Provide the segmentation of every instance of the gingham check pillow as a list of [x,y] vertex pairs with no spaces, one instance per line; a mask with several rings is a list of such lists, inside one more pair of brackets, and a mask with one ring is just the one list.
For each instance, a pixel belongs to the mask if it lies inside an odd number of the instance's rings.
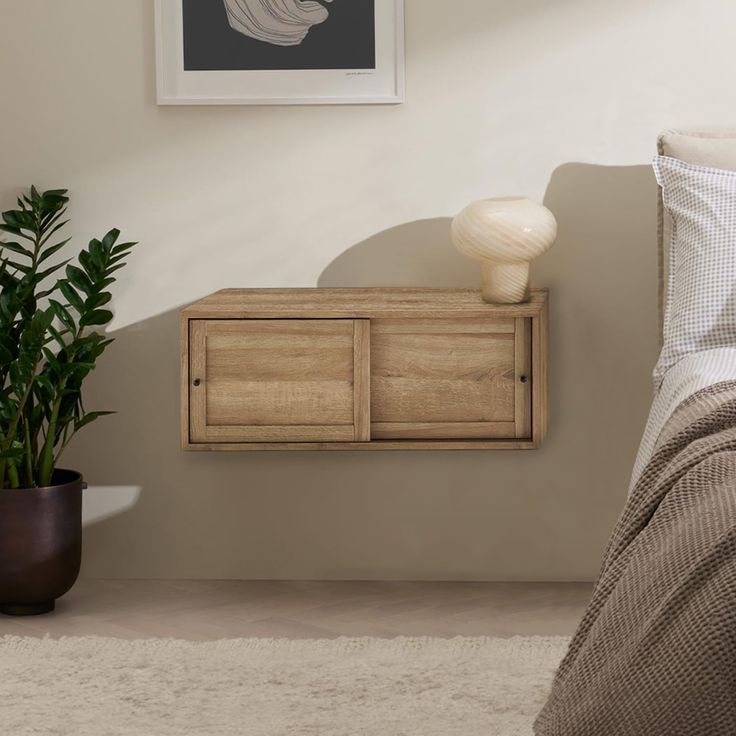
[[664,205],[672,215],[674,226],[670,251],[669,278],[664,324],[664,343],[654,374],[655,386],[659,387],[666,371],[689,353],[721,347],[736,347],[736,172],[693,165],[665,156],[657,156],[653,163],[656,176],[662,190]]

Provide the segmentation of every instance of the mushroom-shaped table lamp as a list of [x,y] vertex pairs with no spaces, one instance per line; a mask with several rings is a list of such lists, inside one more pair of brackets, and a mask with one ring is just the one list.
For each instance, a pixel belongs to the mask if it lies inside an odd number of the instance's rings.
[[452,222],[452,236],[455,247],[467,257],[480,262],[482,277],[482,295],[486,302],[499,304],[524,302],[529,297],[529,267],[532,260],[548,250],[555,241],[557,233],[557,223],[553,214],[545,207],[526,198],[511,197],[481,200],[468,206]]

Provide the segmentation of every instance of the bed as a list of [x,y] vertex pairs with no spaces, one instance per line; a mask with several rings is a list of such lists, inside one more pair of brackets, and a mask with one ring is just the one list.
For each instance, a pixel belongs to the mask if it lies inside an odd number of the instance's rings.
[[627,502],[609,541],[593,597],[556,676],[550,696],[534,727],[539,736],[736,736],[736,133],[667,132],[660,136],[654,166],[660,186],[660,316],[663,338],[662,351],[654,373],[654,400],[632,475]]

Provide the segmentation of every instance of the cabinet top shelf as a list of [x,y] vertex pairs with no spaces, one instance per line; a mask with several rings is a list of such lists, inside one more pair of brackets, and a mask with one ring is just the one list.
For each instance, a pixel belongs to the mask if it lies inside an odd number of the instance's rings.
[[459,313],[468,318],[486,319],[490,316],[501,318],[532,317],[539,314],[545,307],[548,297],[547,289],[532,289],[529,301],[520,304],[504,305],[493,305],[483,302],[479,288],[359,287],[358,288],[234,289],[223,289],[183,309],[182,316],[187,319],[369,318],[447,318]]

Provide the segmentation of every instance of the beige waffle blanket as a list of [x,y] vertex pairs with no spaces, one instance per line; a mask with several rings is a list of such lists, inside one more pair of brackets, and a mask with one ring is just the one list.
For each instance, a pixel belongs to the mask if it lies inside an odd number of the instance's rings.
[[591,602],[556,677],[550,697],[535,725],[536,736],[736,736],[736,380],[702,389],[680,405],[663,428],[651,460],[634,487],[612,535]]

